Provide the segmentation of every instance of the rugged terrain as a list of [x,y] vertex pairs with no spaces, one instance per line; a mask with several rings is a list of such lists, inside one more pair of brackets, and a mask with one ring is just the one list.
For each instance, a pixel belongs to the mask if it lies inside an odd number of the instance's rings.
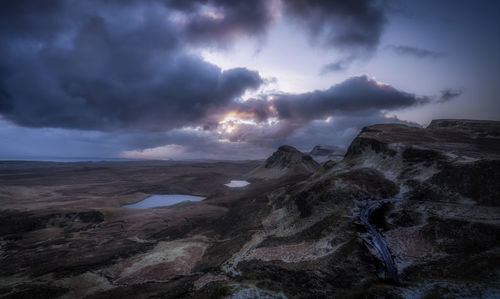
[[[0,297],[25,298],[41,297],[84,298],[132,297],[199,298],[373,298],[489,298],[500,295],[500,123],[492,121],[436,120],[425,129],[400,125],[375,125],[364,128],[353,141],[342,161],[318,164],[310,157],[288,146],[280,147],[266,162],[214,163],[132,162],[67,163],[5,162],[0,163]],[[206,196],[204,201],[144,210],[124,209],[121,205],[139,201],[149,194],[178,193]],[[247,178],[252,183],[244,188],[231,189],[223,186],[229,179]]]
[[318,145],[313,148],[309,154],[314,160],[318,162],[323,163],[330,160],[336,162],[342,160],[345,154],[345,150],[339,147],[335,146],[322,145]]
[[275,179],[287,176],[301,176],[308,175],[319,169],[320,165],[310,156],[305,154],[290,146],[285,145],[278,148],[278,150],[271,155],[265,162],[265,163],[257,167],[248,174],[246,178],[253,179]]

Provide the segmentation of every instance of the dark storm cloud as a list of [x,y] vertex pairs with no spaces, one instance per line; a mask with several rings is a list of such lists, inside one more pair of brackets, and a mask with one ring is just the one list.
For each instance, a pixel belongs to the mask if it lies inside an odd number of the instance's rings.
[[[385,119],[384,111],[420,105],[428,100],[379,83],[365,76],[353,77],[326,90],[297,94],[274,93],[243,102],[238,100],[247,90],[256,89],[266,82],[258,73],[244,68],[223,70],[190,53],[197,47],[213,46],[224,47],[237,37],[263,35],[276,18],[275,1],[193,0],[175,0],[81,1],[57,0],[51,1],[19,0],[0,2],[0,118],[35,129],[4,126],[0,132],[10,140],[10,152],[15,153],[27,148],[35,152],[51,153],[53,146],[41,146],[48,143],[61,145],[60,155],[90,152],[99,155],[110,156],[122,150],[143,150],[170,145],[181,146],[182,150],[195,156],[209,150],[219,158],[242,157],[241,152],[248,150],[255,153],[247,157],[263,157],[276,146],[287,143],[303,148],[311,142],[334,144],[352,138],[361,125]],[[344,57],[326,67],[325,71],[342,70],[360,56],[373,51],[378,44],[386,20],[382,7],[368,1],[307,1],[285,0],[284,15],[304,23],[319,44],[345,51]],[[220,120],[230,111],[236,111],[252,121],[237,124],[232,132],[221,131]],[[22,136],[32,141],[21,142],[17,136]],[[322,142],[330,132],[331,141]],[[333,115],[333,122],[324,122]]]
[[[263,34],[276,17],[276,1],[193,0],[189,1],[172,0],[86,1],[55,0],[49,4],[33,0],[3,1],[0,6],[0,115],[20,125],[35,127],[56,127],[101,130],[130,129],[162,130],[191,125],[200,125],[209,130],[216,125],[210,116],[225,107],[247,90],[257,88],[265,81],[255,72],[242,68],[222,71],[217,67],[188,52],[191,47],[208,45],[224,46],[238,36]],[[385,21],[383,7],[370,1],[315,1],[285,0],[284,4],[285,14],[304,23],[321,44],[349,51],[349,55],[325,67],[324,72],[345,69],[360,53],[372,51],[378,43]],[[333,96],[339,101],[349,95],[337,96],[334,90],[298,95],[279,95],[276,104],[282,118],[300,108],[303,100],[309,101],[304,111],[327,108],[327,100]],[[341,108],[364,109],[355,97],[339,104]],[[265,118],[267,111],[262,105],[254,105],[252,113],[260,120]]]
[[321,43],[325,45],[339,47],[344,47],[348,49],[359,48],[370,50],[377,46],[386,20],[382,6],[374,1],[366,0],[355,0],[351,1],[337,0],[283,0],[287,12],[292,16],[307,26],[311,34],[321,38]]
[[240,104],[238,111],[246,113],[255,114],[259,120],[272,117],[276,117],[283,120],[289,120],[294,123],[307,122],[317,119],[322,119],[332,115],[345,115],[368,114],[379,111],[401,109],[427,103],[431,100],[426,97],[419,97],[415,95],[398,90],[389,85],[378,82],[365,75],[349,78],[341,83],[333,86],[328,89],[299,94],[274,94],[272,102],[260,99],[253,99]]
[[[191,14],[187,24],[185,32],[189,39],[199,42],[225,41],[230,40],[236,36],[244,34],[247,35],[256,35],[264,33],[273,21],[274,17],[271,5],[272,1],[266,0],[244,1],[221,0],[205,1],[181,1],[184,2],[191,2],[189,9],[184,9],[187,13]],[[210,13],[203,13],[203,8],[200,13],[196,14],[192,14],[193,6],[207,5],[210,4],[215,10]]]
[[378,83],[378,82],[365,76],[359,76],[357,77],[352,77],[337,85],[335,85],[324,91],[318,91],[295,95],[283,95],[276,100],[275,106],[278,111],[280,118],[289,119],[306,119],[304,120],[318,119],[333,114],[348,113],[357,113],[365,111],[390,110],[398,109],[413,106],[419,104],[426,103],[429,99],[416,97],[415,95],[400,91],[388,85]]
[[450,101],[462,95],[463,91],[459,90],[451,89],[445,89],[441,91],[441,94],[438,100],[437,101],[438,103],[442,103]]
[[[270,19],[264,0],[251,7],[244,3],[221,1],[190,1],[182,7],[171,1],[55,1],[50,5],[37,1],[3,1],[0,6],[0,115],[20,125],[36,127],[56,127],[104,130],[126,128],[155,130],[200,124],[210,112],[226,105],[248,89],[257,88],[263,82],[258,73],[242,68],[233,69],[222,72],[218,67],[185,52],[192,43],[211,43],[226,42],[237,35],[260,33]],[[253,7],[262,18],[252,21]],[[222,13],[221,20],[216,13]]]
[[385,1],[355,0],[348,1],[342,0],[284,0],[285,12],[302,26],[306,28],[314,43],[326,47],[330,47],[339,50],[343,53],[344,57],[331,63],[324,65],[319,74],[325,74],[329,72],[336,72],[346,70],[355,59],[370,57],[378,45],[387,19],[385,14],[388,7]]
[[418,58],[428,58],[435,59],[444,57],[444,53],[414,47],[408,46],[404,46],[400,45],[398,46],[394,45],[390,45],[385,48],[389,50],[390,50],[400,55],[407,55],[412,56]]
[[387,118],[386,112],[417,106],[431,102],[431,98],[418,96],[398,90],[391,86],[376,81],[366,76],[358,76],[350,78],[339,84],[333,86],[328,89],[299,94],[288,94],[284,93],[263,95],[259,98],[252,99],[239,103],[233,103],[226,108],[225,112],[231,111],[240,118],[255,121],[256,124],[242,122],[228,134],[224,134],[229,141],[236,142],[242,142],[265,147],[270,147],[287,143],[305,146],[308,139],[320,143],[321,138],[330,134],[331,141],[343,144],[352,138],[362,126],[375,123],[402,122],[395,117]]

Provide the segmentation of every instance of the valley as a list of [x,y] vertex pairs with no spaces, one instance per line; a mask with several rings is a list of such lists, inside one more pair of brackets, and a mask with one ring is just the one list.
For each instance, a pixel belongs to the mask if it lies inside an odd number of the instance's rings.
[[[139,298],[405,298],[490,298],[500,296],[500,188],[500,123],[491,121],[436,120],[425,129],[393,124],[366,126],[353,141],[342,160],[320,162],[290,146],[282,146],[265,161],[183,162],[161,161],[113,162],[79,162],[71,163],[0,161],[0,298],[107,298],[116,296]],[[132,209],[123,207],[159,194],[177,194],[204,197],[199,201],[182,201],[173,205],[141,209]],[[324,146],[315,151],[323,157],[335,156]]]

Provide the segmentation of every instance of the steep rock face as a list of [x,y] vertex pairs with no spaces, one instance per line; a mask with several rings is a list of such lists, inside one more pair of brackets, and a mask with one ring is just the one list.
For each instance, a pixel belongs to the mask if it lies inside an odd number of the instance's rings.
[[381,124],[365,127],[361,132],[353,141],[347,151],[346,157],[354,157],[366,150],[371,150],[377,153],[383,152],[390,156],[394,155],[396,150],[402,147],[406,149],[410,147],[439,152],[451,158],[455,156],[465,159],[475,158],[482,159],[500,159],[500,153],[498,150],[500,147],[500,122],[496,121],[444,120],[432,121],[427,128],[410,127],[398,124]]
[[456,119],[439,119],[431,121],[427,128],[430,129],[450,129],[454,131],[467,131],[473,134],[482,135],[490,135],[495,136],[498,138],[500,133],[498,131],[498,121],[478,120]]
[[[488,298],[500,295],[500,289],[496,283],[500,277],[500,245],[496,241],[500,233],[500,191],[497,183],[500,179],[500,145],[499,140],[500,122],[442,120],[433,122],[427,129],[400,125],[375,125],[364,128],[348,149],[345,159],[329,167],[323,167],[301,182],[276,191],[270,195],[272,211],[263,222],[264,229],[247,248],[238,267],[242,277],[249,280],[260,279],[270,281],[293,294],[306,297],[368,297],[376,294],[382,297],[433,297],[437,296],[460,297],[467,296]],[[380,233],[394,261],[401,286],[387,286],[378,279],[386,277],[385,263],[373,242],[373,236],[360,221],[361,211],[368,206],[376,206],[368,220]],[[314,285],[306,285],[302,278],[307,276],[307,281],[314,281]]]
[[427,192],[429,198],[435,197],[433,192],[449,200],[472,200],[478,204],[500,206],[500,186],[496,183],[500,178],[500,122],[491,121],[453,120],[438,120],[431,122],[428,128],[418,128],[401,125],[375,125],[364,128],[348,149],[346,156],[346,162],[355,165],[369,165],[399,181],[410,189],[408,194]]
[[248,176],[249,178],[268,179],[273,179],[282,177],[288,175],[300,175],[309,174],[317,170],[320,166],[312,157],[299,151],[293,147],[287,145],[283,145],[266,160],[264,164],[253,170]]
[[336,146],[320,145],[316,145],[311,151],[309,154],[316,161],[320,163],[322,163],[330,160],[336,162],[342,160],[345,154],[345,150],[341,148]]

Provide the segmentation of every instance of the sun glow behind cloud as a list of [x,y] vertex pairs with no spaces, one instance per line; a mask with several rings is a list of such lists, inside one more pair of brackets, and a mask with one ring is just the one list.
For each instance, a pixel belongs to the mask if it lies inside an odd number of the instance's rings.
[[251,115],[245,113],[241,113],[236,111],[231,111],[225,115],[223,119],[219,123],[219,129],[218,133],[224,135],[229,134],[236,133],[241,125],[260,126],[252,117]]
[[222,12],[211,6],[206,5],[202,5],[200,10],[200,14],[204,17],[206,17],[213,20],[219,21],[224,19],[226,17],[225,16]]

